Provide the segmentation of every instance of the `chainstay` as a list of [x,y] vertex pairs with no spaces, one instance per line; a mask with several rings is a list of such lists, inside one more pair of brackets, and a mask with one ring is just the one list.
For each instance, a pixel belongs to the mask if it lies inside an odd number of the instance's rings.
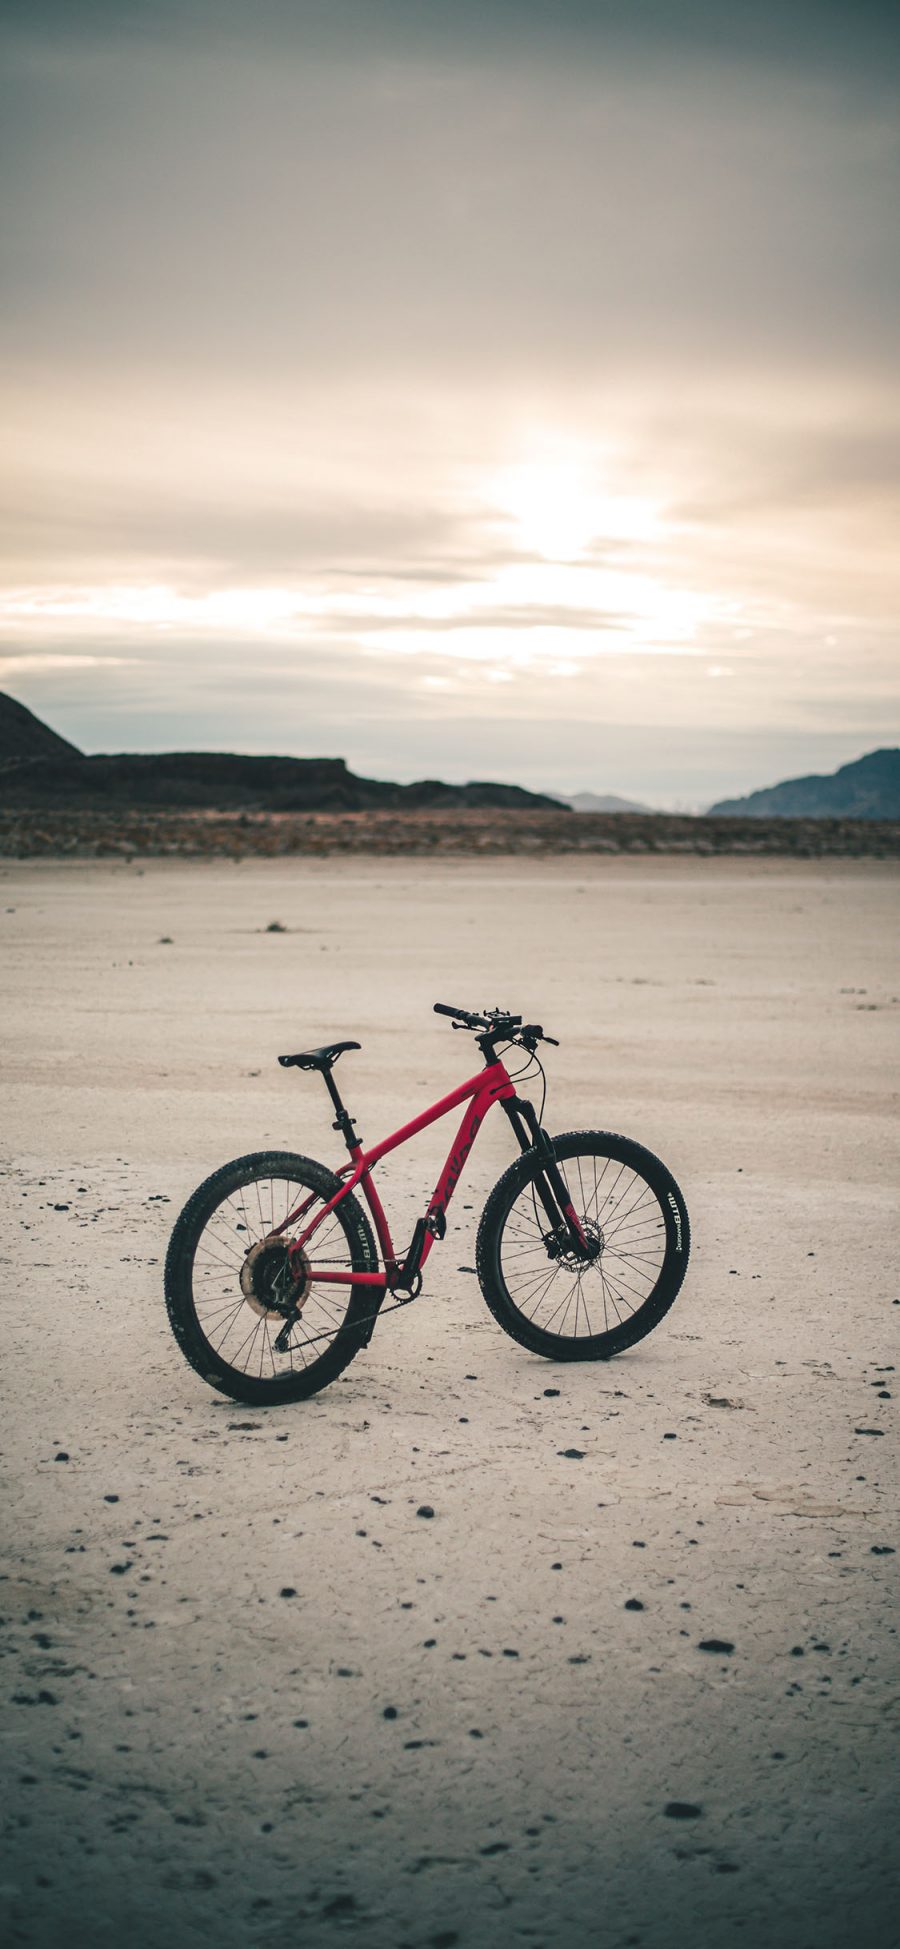
[[[373,1313],[353,1322],[352,1329],[364,1327],[395,1311],[400,1310],[413,1303],[421,1295],[417,1293],[395,1301],[391,1306],[383,1306]],[[327,1332],[312,1336],[297,1345],[297,1351],[301,1351],[322,1341],[335,1341],[343,1329],[343,1325],[334,1332]]]

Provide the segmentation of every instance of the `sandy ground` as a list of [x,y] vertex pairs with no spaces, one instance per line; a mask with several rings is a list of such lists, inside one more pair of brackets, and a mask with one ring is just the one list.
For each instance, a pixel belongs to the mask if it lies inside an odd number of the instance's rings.
[[[896,1416],[898,1351],[896,1185],[897,869],[886,864],[586,859],[21,865],[0,868],[7,1189],[2,1235],[6,1404],[3,1416],[5,1913],[9,1941],[37,1945],[323,1945],[349,1938],[382,1949],[516,1944],[879,1949],[895,1937],[898,1725]],[[340,1073],[364,1134],[372,1140],[467,1073],[468,1045],[429,1013],[437,998],[520,1007],[562,1038],[550,1061],[549,1126],[619,1128],[659,1150],[683,1185],[695,1228],[694,1259],[677,1307],[651,1338],[613,1364],[557,1368],[526,1354],[493,1324],[471,1271],[478,1209],[510,1151],[503,1120],[484,1133],[420,1302],[381,1322],[369,1351],[314,1402],[254,1413],[215,1396],[182,1361],[166,1324],[160,1281],[169,1227],[187,1191],[221,1160],[270,1143],[336,1156],[321,1084],[275,1068],[276,1052],[344,1033],[362,1041]],[[433,1184],[446,1126],[390,1162],[384,1188],[403,1236]]]

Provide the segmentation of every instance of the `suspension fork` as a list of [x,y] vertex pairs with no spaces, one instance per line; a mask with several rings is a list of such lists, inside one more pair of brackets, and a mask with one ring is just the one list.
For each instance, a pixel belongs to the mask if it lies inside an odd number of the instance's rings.
[[523,1153],[533,1149],[543,1167],[535,1178],[535,1190],[553,1231],[557,1232],[561,1225],[566,1229],[572,1251],[580,1255],[586,1252],[587,1239],[558,1166],[551,1139],[540,1124],[530,1100],[515,1097],[501,1101]]

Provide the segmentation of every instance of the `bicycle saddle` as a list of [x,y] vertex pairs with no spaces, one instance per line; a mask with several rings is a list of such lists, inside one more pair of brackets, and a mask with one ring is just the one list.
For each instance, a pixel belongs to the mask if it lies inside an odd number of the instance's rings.
[[331,1068],[341,1053],[347,1050],[359,1049],[361,1045],[352,1039],[329,1044],[309,1051],[279,1056],[278,1060],[280,1065],[285,1067],[296,1066],[308,1070],[319,1070],[323,1073]]

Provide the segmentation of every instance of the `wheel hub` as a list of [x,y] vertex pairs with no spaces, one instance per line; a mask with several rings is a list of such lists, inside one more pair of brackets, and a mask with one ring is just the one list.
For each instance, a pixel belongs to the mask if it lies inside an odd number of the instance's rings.
[[576,1273],[581,1271],[588,1265],[596,1263],[601,1256],[605,1245],[604,1233],[598,1222],[582,1219],[581,1223],[587,1249],[577,1252],[572,1250],[569,1235],[561,1231],[547,1235],[544,1242],[549,1257],[566,1269]]
[[272,1233],[252,1246],[246,1255],[240,1273],[240,1286],[250,1308],[261,1318],[278,1319],[300,1310],[309,1290],[309,1263],[302,1251],[290,1250],[288,1242],[280,1235]]

